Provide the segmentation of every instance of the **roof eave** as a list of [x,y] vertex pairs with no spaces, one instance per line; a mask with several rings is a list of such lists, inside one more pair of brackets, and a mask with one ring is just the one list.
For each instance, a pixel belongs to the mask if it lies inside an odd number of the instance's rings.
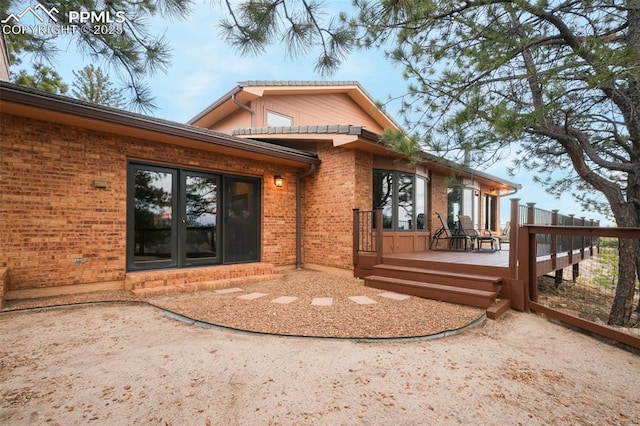
[[249,152],[301,163],[312,164],[319,164],[318,158],[313,154],[283,148],[279,146],[230,136],[225,134],[184,124],[171,122],[111,108],[87,103],[70,98],[24,88],[10,83],[0,82],[0,101],[19,104],[34,108],[38,108],[90,119],[112,124],[149,131],[219,146],[230,149]]
[[203,118],[205,118],[209,113],[223,104],[232,98],[236,94],[243,90],[242,86],[238,85],[232,89],[224,95],[216,100],[211,104],[204,109],[191,119],[187,121],[187,124],[192,125]]

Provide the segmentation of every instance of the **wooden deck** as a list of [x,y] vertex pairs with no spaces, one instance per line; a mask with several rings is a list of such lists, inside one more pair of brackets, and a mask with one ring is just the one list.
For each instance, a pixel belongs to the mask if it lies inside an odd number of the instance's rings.
[[354,274],[365,279],[365,286],[448,302],[486,308],[488,317],[495,318],[510,308],[510,303],[508,299],[501,300],[501,291],[505,277],[510,277],[509,260],[509,250],[492,252],[488,251],[475,252],[469,251],[427,251],[407,253],[385,253],[380,263],[374,253],[359,253]]
[[[459,251],[435,250],[407,253],[384,253],[381,262],[376,254],[366,252],[358,253],[354,275],[365,279],[365,285],[372,287],[416,296],[486,308],[488,317],[495,318],[510,308],[513,295],[517,296],[517,301],[522,299],[522,285],[514,285],[516,273],[509,266],[510,253],[508,244],[503,244],[503,249],[498,251]],[[578,263],[591,254],[587,251],[580,256],[578,250],[570,259],[566,252],[553,257],[543,256],[536,259],[536,270],[538,276]],[[514,309],[521,309],[522,302],[518,302]]]
[[[510,276],[508,245],[504,249],[496,252],[482,251],[481,252],[432,250],[419,252],[405,253],[384,253],[382,263],[413,267],[421,267],[443,271],[460,272],[483,275],[506,277]],[[374,264],[378,263],[374,253],[358,253],[358,259],[356,268],[360,267],[361,270],[357,270],[355,275],[363,278],[371,272]]]
[[461,264],[467,267],[476,267],[497,268],[502,272],[508,272],[509,266],[509,253],[508,248],[495,252],[483,251],[479,252],[463,251],[454,251],[434,250],[421,252],[407,253],[390,253],[384,254],[384,259],[408,259],[433,263],[448,264],[457,265],[453,268],[459,269]]

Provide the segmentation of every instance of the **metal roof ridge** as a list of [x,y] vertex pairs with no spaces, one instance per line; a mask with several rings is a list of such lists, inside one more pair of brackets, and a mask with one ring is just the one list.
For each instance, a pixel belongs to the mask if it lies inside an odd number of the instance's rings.
[[277,134],[304,133],[308,133],[312,134],[317,133],[356,134],[362,134],[366,131],[363,126],[350,124],[315,124],[313,125],[283,126],[271,126],[249,127],[236,128],[231,131],[232,134],[262,134],[273,133]]

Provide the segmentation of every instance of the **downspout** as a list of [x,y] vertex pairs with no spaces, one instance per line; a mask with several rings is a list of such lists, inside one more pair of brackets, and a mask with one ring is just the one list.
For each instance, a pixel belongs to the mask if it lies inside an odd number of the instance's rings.
[[256,127],[255,120],[256,122],[255,115],[255,111],[249,107],[239,102],[236,98],[236,93],[233,93],[231,97],[232,101],[237,105],[251,114],[251,126],[249,126],[253,128]]
[[296,184],[296,268],[301,269],[303,265],[302,262],[302,232],[301,228],[302,212],[302,208],[301,203],[302,201],[303,179],[307,178],[315,173],[317,168],[316,164],[311,164],[310,168],[308,171],[297,177]]

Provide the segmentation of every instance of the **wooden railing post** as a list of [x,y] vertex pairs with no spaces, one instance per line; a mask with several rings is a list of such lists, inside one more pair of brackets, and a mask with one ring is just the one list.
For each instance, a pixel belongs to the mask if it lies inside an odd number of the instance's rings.
[[379,207],[375,209],[376,227],[376,255],[377,263],[380,264],[382,263],[383,255],[383,219],[382,208]]
[[518,278],[518,230],[520,226],[519,219],[519,206],[520,198],[511,198],[510,217],[509,244],[509,265],[511,272],[511,278],[515,280]]
[[[568,250],[569,263],[573,265],[573,258],[574,242],[574,238],[572,235],[569,239]],[[567,225],[572,227],[575,226],[575,214],[569,214],[570,221],[571,222]]]
[[[550,254],[552,263],[552,267],[555,271],[555,283],[556,287],[562,283],[563,275],[563,270],[561,269],[557,270],[557,261],[558,245],[558,241],[559,235],[555,234],[551,236],[551,241]],[[555,226],[559,225],[558,209],[552,209],[551,212],[552,212],[551,225]]]
[[[585,259],[585,249],[586,239],[584,235],[584,233],[581,237],[580,252],[580,259],[583,260]],[[583,215],[583,217],[581,217],[582,226],[585,226],[586,224],[586,219]]]
[[535,202],[530,202],[528,203],[527,204],[528,208],[527,213],[527,224],[531,224],[531,225],[535,224]]
[[[517,277],[520,284],[518,290],[512,292],[512,305],[515,309],[520,310],[525,312],[529,312],[529,301],[532,296],[532,287],[535,287],[536,260],[535,256],[535,235],[529,235],[528,225],[519,227],[518,247],[517,249],[519,266],[517,270],[519,275]],[[532,274],[534,277],[532,280]]]

